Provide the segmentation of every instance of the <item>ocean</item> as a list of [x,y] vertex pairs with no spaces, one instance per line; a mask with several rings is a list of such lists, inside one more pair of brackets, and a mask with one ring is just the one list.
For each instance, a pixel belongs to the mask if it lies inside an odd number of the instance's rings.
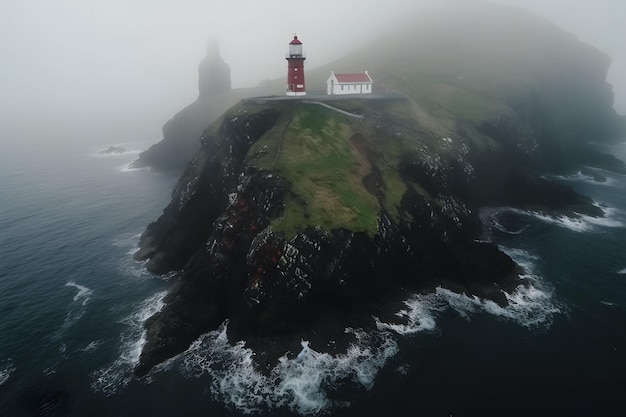
[[[620,415],[625,405],[626,373],[626,176],[603,172],[606,183],[581,174],[554,178],[591,197],[607,214],[603,219],[553,217],[506,208],[484,209],[481,215],[485,225],[485,238],[494,241],[523,267],[531,285],[514,293],[507,308],[440,289],[433,294],[410,296],[397,314],[406,318],[404,325],[394,325],[378,320],[376,329],[348,329],[358,340],[346,353],[335,357],[312,350],[304,339],[301,352],[288,352],[268,375],[259,373],[253,366],[254,352],[241,343],[231,347],[225,337],[226,325],[201,337],[186,352],[158,367],[141,381],[131,377],[144,340],[142,322],[160,308],[173,276],[154,276],[146,272],[143,264],[132,259],[141,232],[166,206],[177,178],[144,170],[130,170],[127,165],[150,143],[99,136],[86,141],[77,136],[69,139],[5,138],[0,161],[0,416],[43,416],[306,415],[328,414],[344,416],[386,415],[441,416]],[[603,147],[626,161],[626,143]],[[98,153],[112,144],[125,147],[125,153],[106,155]]]

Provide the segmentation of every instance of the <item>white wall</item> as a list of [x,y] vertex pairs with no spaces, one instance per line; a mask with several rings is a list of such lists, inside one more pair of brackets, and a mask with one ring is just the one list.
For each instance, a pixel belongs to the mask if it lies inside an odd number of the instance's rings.
[[327,95],[336,95],[359,94],[371,94],[372,90],[371,88],[371,84],[363,84],[359,83],[353,84],[340,84],[336,82],[336,80],[329,79],[327,83]]
[[[342,83],[338,82],[336,75],[333,71],[327,81],[327,95],[338,95],[361,94],[372,94],[372,83]],[[367,70],[365,73],[367,74]]]

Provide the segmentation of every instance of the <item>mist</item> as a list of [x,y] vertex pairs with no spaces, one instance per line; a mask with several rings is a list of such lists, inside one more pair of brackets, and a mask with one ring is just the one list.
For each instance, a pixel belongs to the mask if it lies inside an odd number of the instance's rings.
[[[159,140],[161,124],[197,97],[197,67],[205,52],[209,39],[219,40],[223,59],[231,66],[233,88],[253,87],[265,80],[285,76],[284,53],[292,34],[296,32],[304,43],[308,69],[321,66],[367,44],[381,34],[391,31],[398,20],[420,13],[435,4],[453,7],[456,2],[397,0],[390,2],[350,0],[339,2],[329,0],[293,2],[270,0],[262,2],[248,0],[214,1],[199,0],[179,1],[119,0],[86,2],[78,0],[30,1],[6,0],[0,4],[0,48],[3,61],[0,74],[0,120],[6,136],[27,127],[72,123],[86,132],[109,130],[108,134],[130,129],[133,135]],[[626,28],[623,24],[626,6],[617,0],[602,0],[591,3],[581,0],[497,0],[535,12],[609,54],[614,61],[608,77],[616,92],[615,106],[619,113],[626,113],[626,54],[619,45],[626,37]]]

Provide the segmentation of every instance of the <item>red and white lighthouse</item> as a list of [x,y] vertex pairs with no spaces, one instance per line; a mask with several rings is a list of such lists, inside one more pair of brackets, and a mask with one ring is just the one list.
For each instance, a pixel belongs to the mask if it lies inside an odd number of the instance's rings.
[[289,50],[287,54],[286,59],[288,62],[287,89],[286,95],[290,96],[302,96],[306,95],[305,87],[304,68],[304,60],[306,59],[302,51],[302,43],[295,34],[293,39],[289,44]]

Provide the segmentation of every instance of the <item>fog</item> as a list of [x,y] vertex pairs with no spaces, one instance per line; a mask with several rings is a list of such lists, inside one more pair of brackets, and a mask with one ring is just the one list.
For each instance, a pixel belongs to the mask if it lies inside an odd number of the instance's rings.
[[[208,39],[219,39],[224,60],[231,66],[233,88],[254,86],[266,79],[282,77],[285,71],[284,54],[292,34],[296,32],[304,43],[308,68],[320,66],[366,44],[380,34],[393,29],[394,22],[410,13],[419,13],[433,3],[440,5],[445,1],[396,0],[386,1],[360,0],[305,0],[296,2],[281,0],[184,0],[3,0],[0,4],[0,52],[2,61],[0,76],[0,125],[14,127],[13,131],[30,126],[74,122],[86,129],[91,122],[95,129],[118,128],[126,124],[138,126],[137,135],[159,136],[160,125],[177,111],[197,98],[197,65],[203,57]],[[620,0],[497,0],[536,12],[609,54],[614,61],[608,80],[615,86],[617,111],[626,114],[626,52],[620,44],[626,37],[626,5]]]

